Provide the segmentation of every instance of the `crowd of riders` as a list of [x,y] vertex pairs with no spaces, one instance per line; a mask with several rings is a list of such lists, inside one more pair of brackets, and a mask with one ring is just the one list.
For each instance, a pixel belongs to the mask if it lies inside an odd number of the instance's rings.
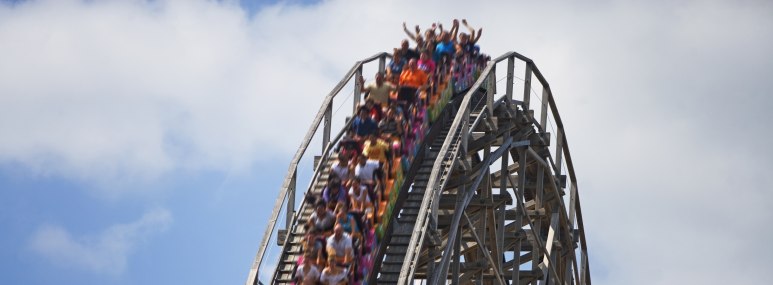
[[[477,43],[483,31],[469,26],[466,20],[461,21],[469,33],[459,32],[460,22],[454,19],[450,29],[446,31],[440,23],[434,23],[423,31],[417,25],[412,32],[403,22],[403,27],[408,37],[393,52],[391,61],[383,72],[378,72],[371,83],[366,85],[362,77],[358,78],[365,101],[357,109],[344,137],[336,145],[336,160],[330,167],[326,186],[320,195],[308,197],[307,203],[314,205],[314,211],[303,226],[306,234],[302,245],[302,255],[298,262],[294,277],[295,284],[364,284],[373,265],[373,257],[379,243],[376,229],[389,221],[383,214],[402,164],[411,162],[417,146],[421,143],[430,123],[427,108],[437,104],[440,93],[451,87],[456,94],[469,88],[490,58],[481,53]],[[413,48],[408,39],[414,42]]]

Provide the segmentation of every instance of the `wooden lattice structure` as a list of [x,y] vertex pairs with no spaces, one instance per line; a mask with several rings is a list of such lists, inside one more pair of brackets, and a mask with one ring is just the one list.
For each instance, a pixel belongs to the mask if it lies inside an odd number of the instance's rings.
[[[406,169],[405,180],[376,256],[376,267],[368,282],[381,284],[412,284],[419,279],[431,284],[590,284],[590,270],[577,181],[563,124],[549,84],[532,60],[514,52],[509,52],[489,62],[472,86],[456,96],[444,109],[424,140],[413,167]],[[306,195],[317,194],[324,184],[331,161],[332,147],[343,134],[330,138],[333,100],[349,81],[361,76],[363,65],[378,61],[378,69],[383,71],[388,54],[382,53],[356,63],[343,79],[325,99],[301,146],[292,161],[246,284],[258,284],[259,269],[272,236],[277,232],[282,251],[272,280],[275,284],[287,282],[297,260],[299,246],[297,228],[311,213],[311,207],[304,202],[295,210],[296,183],[298,163],[321,124],[323,151]],[[286,209],[286,228],[276,232],[275,226],[282,208]],[[523,79],[515,75],[516,65],[523,66]],[[497,79],[497,70],[505,70],[506,76]],[[534,86],[539,86],[542,94],[536,95]],[[360,90],[359,82],[354,80],[355,89]],[[360,101],[355,95],[354,105]]]

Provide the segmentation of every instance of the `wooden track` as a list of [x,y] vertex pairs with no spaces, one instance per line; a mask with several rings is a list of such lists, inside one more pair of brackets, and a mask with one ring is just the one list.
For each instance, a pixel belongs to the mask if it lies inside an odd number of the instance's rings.
[[[382,246],[378,249],[375,270],[370,277],[370,283],[397,284],[411,284],[418,279],[430,284],[591,284],[587,247],[580,203],[580,194],[564,127],[549,84],[533,61],[515,52],[509,52],[489,62],[472,87],[449,104],[426,141],[406,179],[398,198],[390,226],[386,228]],[[304,203],[296,213],[294,197],[297,162],[324,118],[323,140],[325,145],[318,171],[307,193],[315,193],[326,180],[324,169],[329,166],[330,147],[338,138],[330,139],[329,120],[333,98],[348,81],[362,71],[362,64],[377,60],[382,71],[387,54],[380,54],[357,63],[325,100],[314,123],[292,163],[267,230],[246,284],[258,284],[258,272],[269,240],[275,231],[275,223],[283,205],[288,205],[288,230],[272,283],[288,283],[298,252],[299,225],[311,214]],[[515,76],[515,63],[523,64],[523,80]],[[497,93],[497,81],[506,79],[504,92]],[[537,98],[532,86],[539,85],[543,94]],[[504,70],[506,75],[500,79],[496,77],[497,70]],[[532,99],[540,99],[537,105],[531,106]]]

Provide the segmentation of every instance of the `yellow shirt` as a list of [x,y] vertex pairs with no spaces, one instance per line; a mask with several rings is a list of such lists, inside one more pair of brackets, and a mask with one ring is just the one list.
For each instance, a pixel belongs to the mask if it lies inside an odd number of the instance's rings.
[[377,160],[381,162],[387,162],[387,158],[386,153],[389,149],[389,145],[381,139],[377,139],[373,144],[371,140],[366,141],[363,146],[363,154],[372,160]]

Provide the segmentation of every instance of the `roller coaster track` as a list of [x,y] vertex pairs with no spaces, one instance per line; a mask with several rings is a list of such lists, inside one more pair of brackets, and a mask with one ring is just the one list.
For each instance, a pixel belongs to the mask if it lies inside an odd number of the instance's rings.
[[[531,59],[514,52],[509,52],[489,62],[469,89],[458,93],[434,114],[432,126],[417,149],[412,162],[404,171],[404,182],[399,185],[382,230],[383,234],[373,254],[375,264],[364,282],[383,284],[411,284],[419,280],[431,284],[591,284],[590,269],[577,180],[564,127],[548,82]],[[282,250],[270,280],[271,284],[290,284],[300,254],[304,225],[313,211],[304,198],[295,211],[296,183],[299,163],[322,124],[322,153],[316,163],[311,183],[303,195],[319,195],[324,187],[334,153],[333,148],[344,132],[330,139],[333,100],[351,80],[357,90],[364,65],[378,61],[378,69],[383,71],[388,54],[381,53],[356,63],[327,96],[291,162],[248,277],[246,285],[261,284],[259,277],[269,243],[274,235]],[[286,212],[284,229],[275,229],[283,208]],[[523,66],[523,79],[515,76],[516,65]],[[495,76],[498,68],[506,69],[506,76],[500,79]],[[505,79],[505,92],[497,94],[498,83]],[[532,98],[539,100],[536,111],[531,109]],[[522,89],[515,100],[516,84]],[[353,101],[355,107],[360,101],[356,95]]]

